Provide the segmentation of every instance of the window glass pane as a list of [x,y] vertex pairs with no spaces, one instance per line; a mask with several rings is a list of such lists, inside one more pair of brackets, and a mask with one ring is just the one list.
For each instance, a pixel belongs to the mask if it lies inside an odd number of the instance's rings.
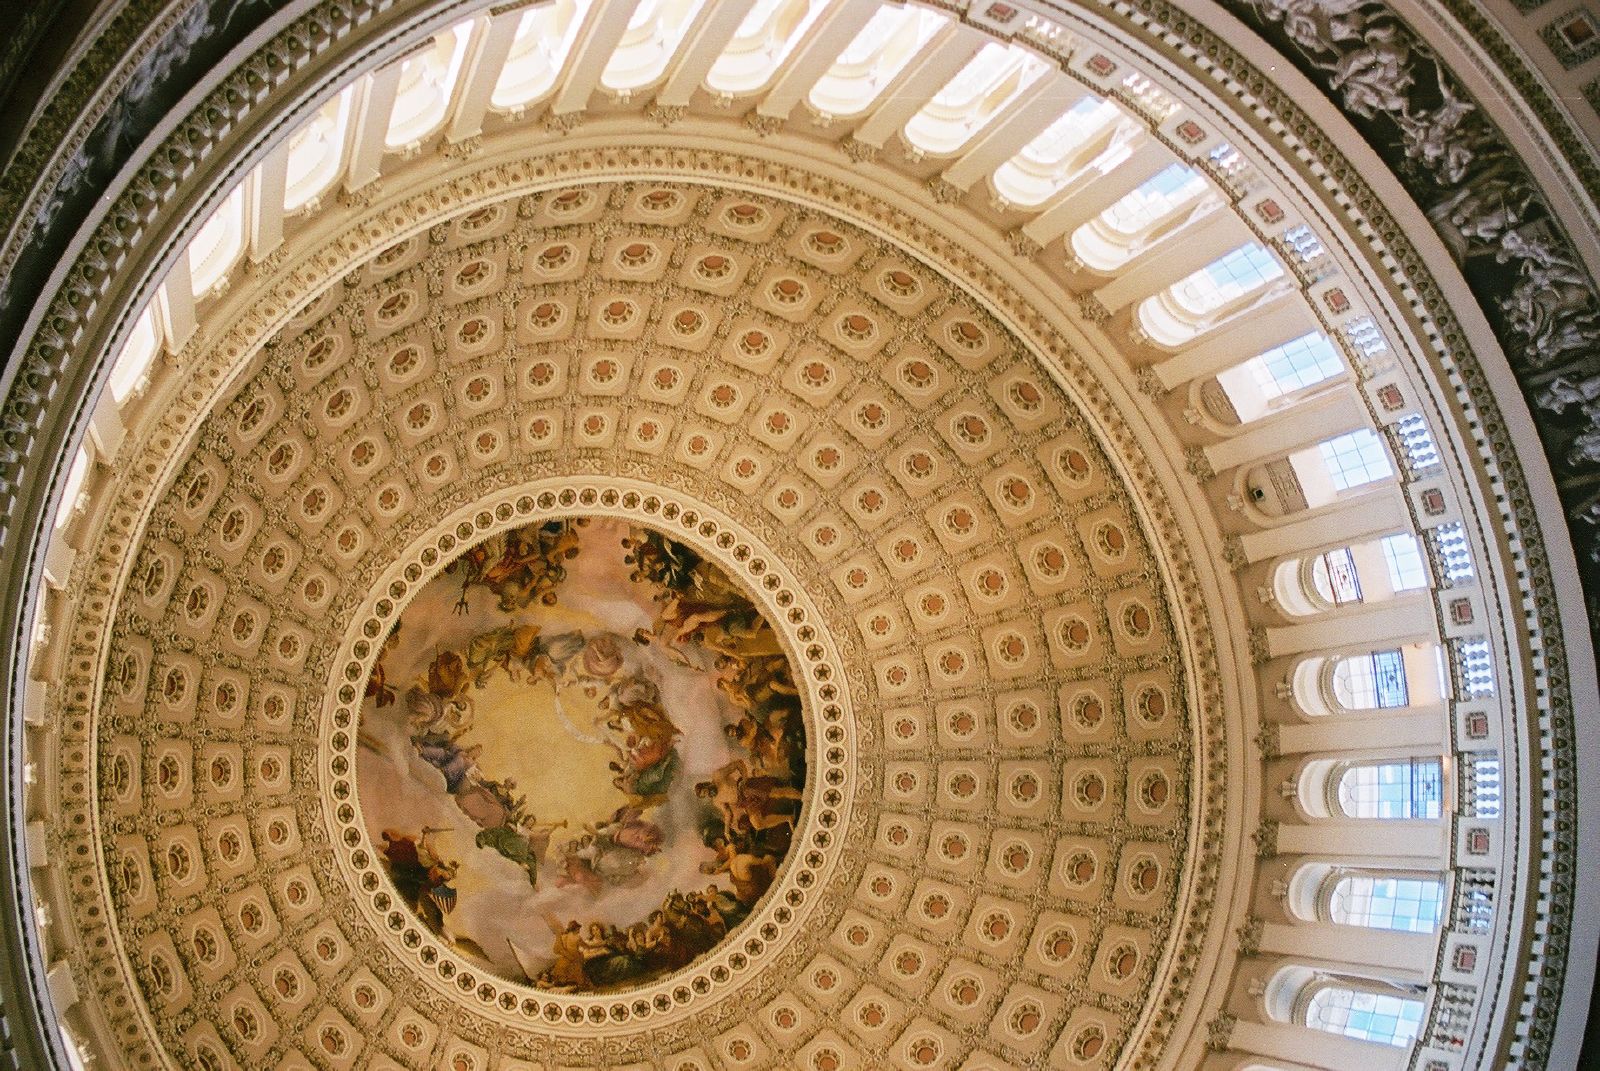
[[1412,534],[1400,534],[1381,539],[1381,545],[1388,568],[1391,585],[1395,592],[1428,587],[1428,577],[1418,542]]
[[114,402],[122,403],[142,380],[155,357],[160,345],[160,333],[156,325],[152,307],[147,306],[132,326],[127,343],[113,365],[110,380],[110,387]]
[[1332,675],[1332,685],[1335,697],[1341,706],[1351,710],[1388,709],[1407,706],[1409,699],[1403,654],[1397,650],[1384,650],[1365,655],[1342,658],[1335,665]]
[[1193,315],[1203,315],[1283,275],[1283,268],[1274,256],[1259,244],[1251,243],[1234,250],[1175,284],[1172,293],[1177,303]]
[[1338,986],[1324,986],[1312,997],[1306,1012],[1307,1026],[1348,1037],[1400,1046],[1408,1045],[1419,1033],[1423,1007],[1422,1000]]
[[1442,770],[1439,760],[1418,760],[1403,762],[1361,764],[1346,767],[1340,775],[1337,790],[1339,808],[1347,816],[1357,818],[1394,819],[1435,819],[1440,816],[1442,801]]
[[1443,901],[1443,883],[1434,879],[1379,877],[1349,875],[1338,879],[1329,899],[1329,919],[1335,923],[1409,932],[1434,932],[1440,924]]
[[1272,398],[1311,386],[1342,374],[1345,370],[1344,362],[1328,338],[1320,332],[1313,332],[1265,352],[1248,362],[1255,373],[1257,382],[1266,396]]
[[1361,429],[1321,443],[1320,450],[1331,479],[1337,490],[1345,490],[1391,476],[1393,472],[1388,456],[1378,435],[1370,429]]
[[1175,164],[1168,167],[1105,210],[1101,217],[1107,226],[1123,235],[1132,235],[1200,196],[1206,188],[1204,179],[1192,169],[1180,164]]

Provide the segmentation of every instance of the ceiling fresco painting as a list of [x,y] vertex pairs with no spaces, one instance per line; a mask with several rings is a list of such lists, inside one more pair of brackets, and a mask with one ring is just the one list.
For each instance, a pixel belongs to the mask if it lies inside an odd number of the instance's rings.
[[627,987],[685,967],[739,926],[770,887],[793,838],[805,782],[805,737],[797,686],[777,635],[748,596],[718,568],[670,537],[616,520],[582,518],[532,523],[470,547],[420,592],[401,615],[364,690],[357,786],[367,826],[397,892],[434,933],[505,978],[560,992],[598,992]]

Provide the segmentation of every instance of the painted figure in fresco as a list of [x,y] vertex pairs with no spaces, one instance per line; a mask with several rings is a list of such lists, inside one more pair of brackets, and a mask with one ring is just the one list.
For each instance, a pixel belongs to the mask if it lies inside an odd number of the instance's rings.
[[776,875],[776,858],[769,854],[757,855],[741,851],[734,844],[723,838],[718,838],[712,845],[716,853],[715,859],[700,865],[701,872],[709,875],[727,873],[733,882],[735,895],[744,904],[751,905],[758,901],[770,886]]
[[447,568],[447,572],[462,574],[462,591],[455,608],[459,614],[468,610],[467,596],[473,586],[485,586],[498,597],[497,607],[505,612],[515,612],[537,601],[544,605],[555,605],[557,598],[555,590],[566,576],[566,562],[576,557],[579,551],[579,530],[584,520],[551,522],[514,529],[471,548]]
[[393,688],[387,685],[384,665],[385,657],[391,652],[398,640],[401,626],[397,623],[385,638],[376,662],[365,685],[364,698],[373,699],[378,709],[395,703],[396,694]]
[[459,862],[442,860],[429,843],[430,834],[441,831],[425,827],[419,836],[413,837],[397,830],[383,830],[381,849],[388,870],[398,892],[429,928],[441,933],[444,928],[444,917],[455,907],[456,891],[451,884],[459,867]]
[[[633,582],[650,586],[654,620],[631,636],[565,624],[572,618],[542,616],[539,607],[558,605],[568,562],[579,554],[581,521],[535,524],[490,538],[447,567],[462,584],[455,608],[483,627],[461,639],[462,627],[420,658],[425,667],[404,694],[405,731],[412,752],[439,775],[450,803],[472,826],[474,848],[499,855],[526,874],[528,895],[542,897],[546,888],[570,891],[593,906],[561,919],[528,902],[553,937],[547,955],[519,948],[513,935],[504,938],[521,973],[539,987],[566,992],[598,992],[624,988],[691,964],[742,924],[772,884],[798,824],[807,767],[800,692],[777,634],[740,587],[690,548],[649,530],[634,529],[620,542]],[[610,750],[612,782],[627,802],[557,842],[553,836],[567,822],[537,822],[514,779],[483,769],[484,746],[474,741],[475,695],[499,674],[524,687],[541,686],[535,719],[554,714],[553,730]],[[456,898],[456,862],[444,863],[421,838],[388,831],[383,852],[397,886],[430,928],[441,935]],[[662,657],[708,681],[711,710],[669,711],[653,669]],[[704,889],[665,888],[657,907],[639,913],[619,911],[611,894],[684,869],[707,877]],[[576,725],[561,704],[567,689],[581,690],[600,710]],[[699,783],[682,784],[687,753],[698,763]],[[466,602],[475,586],[491,591],[494,605]],[[471,951],[470,938],[450,938]],[[695,735],[690,751],[683,726]]]
[[554,831],[559,828],[567,828],[567,820],[553,823],[540,823],[530,818],[521,820],[514,825],[507,824],[481,830],[475,837],[477,847],[487,847],[524,868],[530,887],[537,889],[540,863],[545,854]]
[[783,825],[794,826],[796,815],[780,802],[799,801],[804,796],[799,790],[774,777],[763,775],[753,775],[749,764],[739,758],[715,771],[710,780],[696,784],[696,795],[715,804],[721,812],[728,833],[759,832]]
[[535,983],[545,988],[560,991],[570,991],[587,988],[589,984],[583,950],[582,924],[575,920],[563,926],[555,916],[546,913],[545,919],[554,937],[552,949],[555,961],[537,976]]

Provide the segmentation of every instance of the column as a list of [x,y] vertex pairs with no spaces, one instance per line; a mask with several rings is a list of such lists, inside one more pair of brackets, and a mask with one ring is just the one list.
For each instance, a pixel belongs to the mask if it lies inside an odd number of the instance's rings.
[[1334,973],[1366,975],[1377,969],[1385,978],[1400,982],[1426,982],[1430,980],[1439,938],[1434,933],[1414,933],[1322,922],[1318,923],[1265,923],[1260,940],[1260,952],[1281,954],[1307,966],[1324,968]]
[[284,231],[284,207],[290,142],[284,140],[273,148],[247,181],[244,192],[247,235],[247,252],[251,262],[258,263],[281,245]]
[[1441,702],[1420,706],[1374,711],[1362,714],[1320,716],[1315,720],[1302,723],[1281,723],[1278,729],[1278,751],[1285,755],[1338,753],[1357,747],[1364,751],[1380,749],[1443,753],[1448,745],[1447,705]]
[[1297,555],[1339,547],[1368,538],[1410,530],[1410,517],[1403,494],[1397,484],[1375,483],[1369,489],[1296,516],[1295,520],[1258,531],[1244,533],[1239,537],[1245,560],[1252,563],[1275,557]]
[[382,161],[386,151],[386,137],[401,77],[404,60],[400,59],[374,72],[358,86],[354,103],[349,158],[345,181],[349,190],[357,190],[379,177]]
[[1354,429],[1369,426],[1369,415],[1353,384],[1343,384],[1334,390],[1296,405],[1289,409],[1245,426],[1245,430],[1221,442],[1204,447],[1205,456],[1215,472],[1221,473],[1244,465],[1281,457]]
[[1341,855],[1363,858],[1369,862],[1382,858],[1386,864],[1402,868],[1439,869],[1447,857],[1448,824],[1441,820],[1326,819],[1300,824],[1283,824],[1276,835],[1279,854],[1317,856]]
[[1303,295],[1298,290],[1286,290],[1252,306],[1248,313],[1229,319],[1174,355],[1153,365],[1153,370],[1165,389],[1172,390],[1194,380],[1218,374],[1251,358],[1316,330],[1319,326]]
[[832,11],[825,13],[790,54],[771,88],[756,108],[756,114],[765,118],[785,119],[816,83],[835,63],[839,55],[868,23],[879,8],[878,0],[845,0]]
[[687,105],[735,34],[754,4],[754,0],[722,0],[710,8],[708,14],[693,27],[680,49],[680,58],[655,100],[658,105],[670,107]]
[[169,352],[176,354],[186,345],[198,326],[196,316],[188,253],[186,248],[178,256],[156,294],[152,304]]
[[515,41],[517,28],[528,6],[520,5],[509,10],[493,9],[489,18],[477,20],[468,44],[455,107],[446,135],[448,142],[458,142],[480,134],[483,122],[490,109],[494,90],[500,79]]
[[1328,652],[1349,644],[1353,636],[1358,636],[1364,647],[1370,648],[1390,644],[1395,645],[1437,637],[1437,626],[1431,592],[1405,594],[1378,602],[1348,607],[1293,625],[1267,627],[1266,632],[1269,655],[1276,657],[1308,652]]
[[985,33],[964,26],[950,25],[938,32],[879,97],[875,108],[853,134],[856,141],[880,148],[901,131],[909,120],[935,95],[959,73],[990,39]]

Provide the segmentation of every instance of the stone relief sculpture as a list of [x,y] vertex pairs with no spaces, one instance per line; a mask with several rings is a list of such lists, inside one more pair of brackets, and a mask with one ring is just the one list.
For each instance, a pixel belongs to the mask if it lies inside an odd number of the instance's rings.
[[1600,478],[1600,404],[1595,398],[1600,367],[1600,297],[1532,178],[1497,129],[1418,35],[1378,0],[1232,0],[1226,5],[1276,43],[1335,100],[1402,179],[1462,269],[1507,354],[1533,410],[1569,514],[1577,527],[1592,616],[1600,607],[1600,504],[1582,492]]

